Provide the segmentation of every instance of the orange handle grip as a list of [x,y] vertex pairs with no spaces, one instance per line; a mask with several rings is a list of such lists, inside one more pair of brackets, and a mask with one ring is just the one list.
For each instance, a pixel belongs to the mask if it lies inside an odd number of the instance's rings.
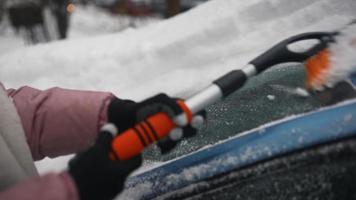
[[[116,157],[116,159],[125,160],[129,159],[141,153],[145,147],[151,144],[168,135],[171,130],[176,127],[174,122],[167,114],[163,112],[159,112],[151,116],[147,119],[137,124],[133,127],[120,134],[113,140],[112,145],[113,155],[110,155],[111,158]],[[178,103],[181,107],[188,118],[188,121],[191,121],[192,115],[190,111],[186,106],[183,101],[178,101]]]

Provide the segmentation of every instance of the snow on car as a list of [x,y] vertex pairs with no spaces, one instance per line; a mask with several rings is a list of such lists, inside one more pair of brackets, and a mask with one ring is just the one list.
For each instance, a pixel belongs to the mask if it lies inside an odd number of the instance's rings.
[[[297,89],[303,87],[304,74],[302,65],[288,65],[273,68],[254,78],[243,88],[222,101],[207,108],[208,114],[207,124],[196,137],[182,142],[178,148],[166,155],[160,156],[154,148],[143,152],[148,163],[158,163],[159,167],[146,166],[128,181],[127,190],[121,195],[123,199],[155,198],[160,199],[197,199],[206,198],[225,199],[224,195],[231,196],[225,198],[247,199],[247,193],[254,199],[263,197],[274,198],[281,196],[287,199],[309,199],[302,194],[315,194],[322,188],[328,191],[337,186],[322,181],[330,178],[337,179],[338,173],[346,181],[345,172],[352,172],[353,163],[346,160],[354,157],[355,144],[353,139],[355,131],[355,104],[354,100],[324,108],[321,101],[315,96],[309,96]],[[355,17],[356,2],[352,0],[318,0],[311,2],[307,0],[298,1],[270,0],[241,1],[231,0],[212,0],[182,15],[137,29],[131,28],[119,33],[37,45],[12,51],[0,57],[0,78],[7,87],[18,87],[22,85],[28,85],[43,89],[54,86],[79,89],[91,89],[113,91],[118,97],[140,100],[159,92],[165,92],[171,95],[186,98],[203,88],[217,77],[233,69],[238,69],[245,65],[248,61],[280,40],[300,32],[334,30],[344,26]],[[313,168],[301,168],[304,162],[311,163],[319,171],[325,170],[323,177],[312,174]],[[318,187],[304,188],[301,176],[310,183],[316,180]],[[339,190],[335,193],[322,193],[336,196],[352,191],[347,186],[345,191]],[[283,186],[291,185],[295,192],[287,193]],[[344,167],[330,164],[334,160],[345,163]],[[269,185],[268,180],[272,180],[270,190],[263,190],[263,185]],[[323,165],[338,168],[333,172]],[[307,179],[301,174],[305,174],[318,179]],[[284,169],[280,176],[272,176],[278,173],[278,169]],[[290,182],[280,182],[284,177],[288,177]],[[298,157],[305,154],[310,155],[306,159]],[[322,160],[322,166],[314,162]],[[290,176],[297,171],[299,176]],[[327,178],[328,173],[334,175]],[[61,164],[65,169],[66,163]],[[330,155],[344,155],[339,157]],[[238,193],[240,186],[242,192]]]

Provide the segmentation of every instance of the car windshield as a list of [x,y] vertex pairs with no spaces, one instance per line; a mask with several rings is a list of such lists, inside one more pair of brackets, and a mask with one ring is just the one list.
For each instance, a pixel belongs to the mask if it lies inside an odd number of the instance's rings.
[[305,78],[304,67],[300,64],[296,65],[291,65],[277,66],[255,77],[251,78],[243,88],[237,91],[222,101],[210,106],[206,109],[207,113],[207,121],[205,126],[199,130],[198,134],[194,137],[186,139],[182,142],[172,151],[162,156],[159,152],[157,147],[153,147],[145,151],[144,155],[147,159],[157,161],[165,161],[197,150],[208,145],[211,145],[242,133],[242,132],[256,128],[265,124],[291,116],[309,112],[320,108],[326,104],[333,104],[348,96],[350,92],[347,87],[339,89],[345,92],[337,95],[339,99],[326,92],[310,95],[302,88],[305,88],[304,82]]

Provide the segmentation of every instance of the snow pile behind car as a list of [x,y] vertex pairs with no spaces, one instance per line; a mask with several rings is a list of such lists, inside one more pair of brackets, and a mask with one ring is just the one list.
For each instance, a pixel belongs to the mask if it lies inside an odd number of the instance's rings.
[[272,0],[268,1],[257,0],[251,1],[219,0],[213,0],[177,17],[138,29],[129,29],[124,32],[102,36],[45,44],[26,48],[4,55],[0,59],[0,78],[7,87],[18,87],[22,85],[28,85],[44,89],[53,86],[81,89],[111,90],[121,98],[143,99],[158,92],[164,92],[177,96],[186,97],[208,84],[212,80],[232,69],[242,67],[246,62],[278,41],[291,35],[304,31],[327,30],[338,28],[355,17],[356,1],[346,0],[341,2],[337,0],[295,1]]

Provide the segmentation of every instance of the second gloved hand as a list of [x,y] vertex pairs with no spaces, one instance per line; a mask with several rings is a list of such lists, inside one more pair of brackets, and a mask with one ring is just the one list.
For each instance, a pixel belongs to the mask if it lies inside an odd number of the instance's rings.
[[69,173],[72,177],[77,187],[79,195],[81,200],[111,200],[123,189],[125,180],[130,173],[141,165],[142,161],[141,156],[138,156],[126,161],[113,160],[109,159],[109,154],[111,150],[111,144],[116,130],[108,132],[105,128],[99,134],[95,144],[87,150],[76,155],[69,163]]

